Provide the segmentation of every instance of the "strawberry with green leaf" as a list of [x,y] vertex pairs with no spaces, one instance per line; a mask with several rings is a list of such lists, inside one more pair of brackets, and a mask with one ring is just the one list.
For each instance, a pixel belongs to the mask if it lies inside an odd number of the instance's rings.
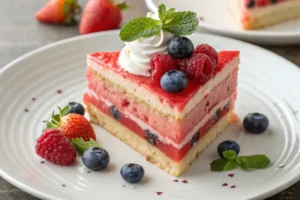
[[71,140],[73,138],[82,138],[86,141],[88,141],[91,139],[96,140],[96,136],[93,128],[89,121],[83,116],[75,113],[72,113],[68,114],[69,109],[69,105],[62,109],[58,107],[59,111],[58,115],[53,112],[51,121],[45,121],[43,122],[47,123],[47,128],[55,128],[61,131],[61,133]]

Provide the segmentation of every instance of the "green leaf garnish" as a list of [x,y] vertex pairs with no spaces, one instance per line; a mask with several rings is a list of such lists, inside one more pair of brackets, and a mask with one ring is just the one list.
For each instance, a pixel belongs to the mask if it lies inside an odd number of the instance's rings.
[[56,115],[54,111],[53,110],[52,116],[50,121],[48,121],[44,120],[43,122],[47,124],[46,127],[49,128],[58,128],[62,117],[68,114],[69,109],[70,109],[69,105],[68,105],[66,106],[62,109],[59,107],[58,106],[59,113],[57,114]]
[[129,8],[129,6],[125,3],[127,2],[121,2],[114,4],[121,10],[125,10]]
[[270,164],[270,159],[265,155],[260,155],[240,156],[236,156],[235,152],[231,150],[223,152],[223,155],[225,159],[218,159],[213,161],[210,165],[211,171],[215,171],[218,172],[231,170],[238,166],[243,170],[246,171],[250,169],[263,169],[267,168]]
[[136,40],[143,37],[148,37],[156,35],[162,30],[169,32],[175,35],[190,35],[195,31],[197,27],[199,22],[197,18],[196,13],[188,11],[182,12],[175,12],[174,8],[167,10],[165,4],[160,4],[158,8],[159,21],[148,17],[143,17],[137,18],[132,20],[122,27],[120,33],[120,37],[122,41],[129,42]]
[[97,147],[102,148],[95,140],[91,139],[88,141],[86,141],[82,138],[72,138],[71,141],[72,143],[79,155],[82,155],[86,149],[91,148]]

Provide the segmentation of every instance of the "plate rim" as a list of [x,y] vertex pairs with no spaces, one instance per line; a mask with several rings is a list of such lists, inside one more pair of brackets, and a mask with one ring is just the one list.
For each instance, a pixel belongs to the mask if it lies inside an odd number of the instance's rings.
[[[231,34],[236,34],[240,36],[253,37],[253,36],[257,38],[262,37],[271,39],[270,38],[270,37],[274,39],[276,38],[289,37],[293,37],[298,38],[298,36],[300,40],[300,32],[293,32],[289,31],[281,32],[269,32],[271,31],[264,32],[257,30],[239,30],[225,29],[216,27],[204,22],[200,21],[199,22],[199,27],[209,31],[216,32],[214,33],[228,34],[233,35]],[[157,9],[157,7],[153,0],[145,0],[147,7],[152,11],[150,12],[155,12]]]
[[[4,73],[18,63],[25,59],[30,58],[31,56],[47,50],[54,47],[79,40],[83,40],[88,38],[99,37],[105,37],[111,35],[116,34],[121,30],[117,29],[118,30],[113,30],[83,35],[76,36],[54,42],[35,49],[31,51],[26,53],[14,60],[7,64],[2,68],[0,70],[0,80]],[[56,197],[35,189],[26,185],[20,181],[16,178],[7,174],[1,167],[0,170],[0,175],[2,178],[21,190],[26,192],[36,197],[44,199],[57,199]],[[281,59],[287,63],[291,69],[293,68],[299,70],[298,66],[285,58],[273,52],[259,46],[246,42],[235,39],[222,36],[204,33],[195,32],[194,34],[204,35],[218,39],[230,41],[244,45],[251,46],[252,48],[256,48],[263,52],[269,53],[269,54]],[[264,198],[269,197],[279,192],[284,190],[294,184],[300,180],[300,173],[295,176],[275,187],[271,188],[266,192],[255,195],[255,198],[259,198],[263,197]]]

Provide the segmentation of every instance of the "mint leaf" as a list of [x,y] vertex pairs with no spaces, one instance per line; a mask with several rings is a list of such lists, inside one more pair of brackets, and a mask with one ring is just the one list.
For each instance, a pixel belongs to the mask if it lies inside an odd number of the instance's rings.
[[82,137],[80,138],[72,138],[71,141],[72,143],[79,155],[82,155],[86,149],[96,147],[102,148],[95,140],[91,139],[89,141],[85,141]]
[[161,21],[166,12],[166,6],[164,4],[160,4],[158,8],[159,19],[160,17]]
[[224,171],[224,167],[226,166],[229,161],[225,159],[216,159],[218,160],[214,160],[210,165],[211,172],[212,171],[219,172]]
[[114,4],[121,10],[125,10],[129,8],[129,6],[125,3],[127,2],[122,2]]
[[161,29],[160,21],[159,20],[155,20],[151,18],[144,17],[140,17],[132,20],[122,27],[121,31],[120,32],[120,37],[122,41],[129,42],[136,40],[142,37],[149,37],[155,35],[159,33]]
[[236,160],[237,165],[243,170],[246,171],[249,169],[247,162],[244,158],[245,157],[238,157]]
[[61,116],[63,116],[67,115],[68,112],[70,108],[70,106],[69,105],[65,106],[62,110],[60,108],[60,112]]
[[228,160],[228,161],[224,167],[224,171],[228,171],[234,169],[237,165],[236,161],[234,160]]
[[253,169],[263,169],[268,167],[270,163],[270,159],[267,156],[263,155],[253,155],[249,156],[242,156],[237,158],[237,162],[238,164],[242,169],[247,171],[247,170],[252,168]]
[[165,31],[167,31],[175,35],[189,35],[193,33],[196,29],[198,25],[199,22],[195,13],[189,11],[185,12],[173,12],[167,11],[167,12],[163,18],[162,21],[162,29]]
[[236,152],[232,150],[227,150],[229,151],[225,151],[222,153],[225,159],[232,160],[234,160],[236,157]]

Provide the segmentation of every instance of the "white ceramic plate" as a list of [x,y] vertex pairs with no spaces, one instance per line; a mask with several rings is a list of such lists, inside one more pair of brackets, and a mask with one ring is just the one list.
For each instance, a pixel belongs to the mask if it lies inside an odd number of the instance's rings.
[[[42,159],[35,154],[34,148],[36,139],[41,133],[44,126],[42,120],[47,119],[56,106],[62,106],[71,101],[81,101],[82,95],[86,89],[85,73],[86,69],[86,54],[95,51],[109,51],[120,50],[123,44],[118,37],[118,30],[99,34],[77,37],[52,44],[34,51],[16,60],[5,67],[0,74],[0,112],[0,175],[19,188],[35,196],[45,199],[122,199],[127,200],[152,199],[170,199],[174,200],[201,199],[238,199],[263,198],[279,192],[299,180],[300,176],[300,134],[299,129],[300,111],[300,71],[296,66],[272,53],[252,45],[230,39],[215,36],[200,34],[194,34],[191,38],[195,44],[204,43],[209,43],[219,50],[241,50],[241,61],[236,109],[237,114],[242,118],[249,112],[260,112],[266,114],[270,121],[270,127],[268,131],[261,135],[246,134],[237,127],[230,127],[202,154],[179,180],[188,180],[187,184],[180,182],[173,182],[175,178],[146,161],[142,156],[99,127],[95,126],[98,140],[108,151],[111,157],[111,163],[106,171],[89,173],[79,158],[75,164],[69,167],[58,166],[48,162],[41,164]],[[234,139],[241,145],[241,155],[262,153],[268,155],[273,163],[268,169],[245,172],[237,169],[229,173],[234,173],[234,177],[229,177],[227,172],[218,173],[209,171],[209,163],[218,157],[216,150],[217,144],[226,139]],[[133,185],[125,183],[120,176],[119,172],[121,167],[128,162],[135,162],[141,164],[145,169],[147,175],[141,183]],[[227,183],[228,187],[222,187],[222,183]],[[159,197],[156,192],[164,192]],[[284,168],[278,167],[284,164]],[[234,189],[229,187],[236,185]]]
[[190,0],[184,1],[184,3],[180,0],[146,0],[149,9],[154,12],[157,11],[157,6],[162,2],[166,4],[170,8],[175,8],[179,10],[190,10],[196,12],[198,16],[203,18],[199,24],[199,30],[209,32],[243,40],[248,41],[254,43],[262,44],[281,45],[291,45],[300,44],[300,20],[295,20],[287,22],[268,28],[250,31],[243,30],[239,28],[233,19],[227,5],[227,1],[232,1],[230,0]]

